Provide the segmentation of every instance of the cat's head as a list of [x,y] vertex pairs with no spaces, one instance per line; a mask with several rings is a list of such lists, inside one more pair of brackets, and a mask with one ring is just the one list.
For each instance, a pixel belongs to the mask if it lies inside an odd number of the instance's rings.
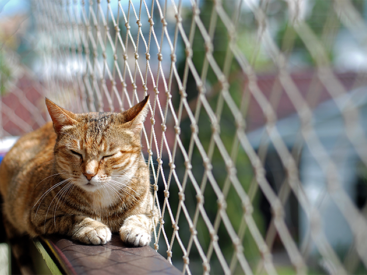
[[135,174],[140,159],[141,149],[141,132],[143,127],[143,123],[148,112],[148,105],[149,95],[144,100],[124,112],[118,113],[93,113],[76,114],[62,108],[46,98],[46,106],[53,122],[54,129],[57,135],[54,153],[57,172],[64,178],[86,191],[93,192],[108,187],[113,188],[117,185],[126,185]]

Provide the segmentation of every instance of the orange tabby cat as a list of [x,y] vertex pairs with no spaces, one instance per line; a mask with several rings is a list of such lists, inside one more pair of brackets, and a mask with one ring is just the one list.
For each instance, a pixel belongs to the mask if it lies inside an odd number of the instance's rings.
[[[75,114],[60,107],[46,98],[46,104],[52,121],[41,128],[22,137],[7,154],[0,165],[0,189],[4,202],[3,206],[4,222],[9,239],[14,244],[25,234],[35,237],[39,235],[56,233],[68,235],[73,239],[88,244],[104,244],[111,239],[111,232],[119,232],[121,239],[125,242],[135,246],[144,246],[150,243],[152,230],[157,221],[157,211],[152,211],[153,199],[150,189],[149,170],[141,154],[141,132],[148,109],[148,96],[142,101],[123,113],[97,113]],[[21,251],[14,245],[14,254],[20,256]]]

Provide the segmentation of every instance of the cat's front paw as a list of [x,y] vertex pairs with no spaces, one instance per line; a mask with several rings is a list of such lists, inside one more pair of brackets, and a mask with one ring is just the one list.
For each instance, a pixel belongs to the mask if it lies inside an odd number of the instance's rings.
[[123,241],[131,245],[136,246],[148,246],[151,240],[151,234],[147,232],[143,229],[139,227],[129,226],[122,226],[119,231],[122,242]]
[[84,218],[84,219],[81,223],[76,226],[72,235],[72,239],[77,240],[83,243],[90,244],[98,245],[101,244],[105,244],[109,241],[111,240],[111,232],[109,228],[104,224],[90,218]]

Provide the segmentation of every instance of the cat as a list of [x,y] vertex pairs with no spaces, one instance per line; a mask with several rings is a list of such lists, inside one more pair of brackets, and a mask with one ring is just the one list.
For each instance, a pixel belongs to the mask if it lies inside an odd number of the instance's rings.
[[0,191],[4,202],[2,207],[6,232],[16,258],[22,263],[22,247],[18,244],[23,236],[33,237],[50,234],[64,234],[81,243],[97,245],[104,244],[111,240],[111,233],[118,232],[123,242],[135,246],[145,246],[150,243],[153,230],[158,221],[158,214],[150,187],[149,169],[141,153],[141,134],[143,123],[148,112],[149,94],[145,99],[131,108],[121,113],[94,113],[76,114],[66,110],[46,98],[46,105],[52,121],[40,128],[20,138],[4,158],[0,166]]

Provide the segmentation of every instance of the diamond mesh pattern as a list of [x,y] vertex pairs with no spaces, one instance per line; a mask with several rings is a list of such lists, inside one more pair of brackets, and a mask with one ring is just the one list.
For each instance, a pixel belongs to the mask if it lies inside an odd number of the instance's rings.
[[[362,67],[342,72],[338,68],[334,53],[340,35],[347,33],[364,53],[366,48],[366,23],[360,10],[366,6],[362,1],[270,1],[241,0],[171,1],[99,1],[40,0],[32,2],[32,10],[37,26],[38,48],[42,56],[44,69],[42,93],[73,111],[123,111],[139,101],[147,94],[151,95],[150,110],[143,133],[146,160],[151,170],[155,202],[159,209],[160,221],[154,233],[154,248],[186,274],[206,273],[233,274],[278,274],[285,270],[303,274],[322,272],[332,274],[344,274],[367,271],[367,225],[364,187],[357,182],[365,172],[367,163],[365,122],[366,74]],[[12,123],[26,131],[34,129],[17,114],[17,108],[2,98],[2,122],[4,134],[11,134],[4,125]],[[22,95],[21,89],[17,88],[12,93],[34,118],[35,126],[44,124],[45,116],[36,110],[33,101]],[[335,231],[345,232],[345,238],[336,241]]]

